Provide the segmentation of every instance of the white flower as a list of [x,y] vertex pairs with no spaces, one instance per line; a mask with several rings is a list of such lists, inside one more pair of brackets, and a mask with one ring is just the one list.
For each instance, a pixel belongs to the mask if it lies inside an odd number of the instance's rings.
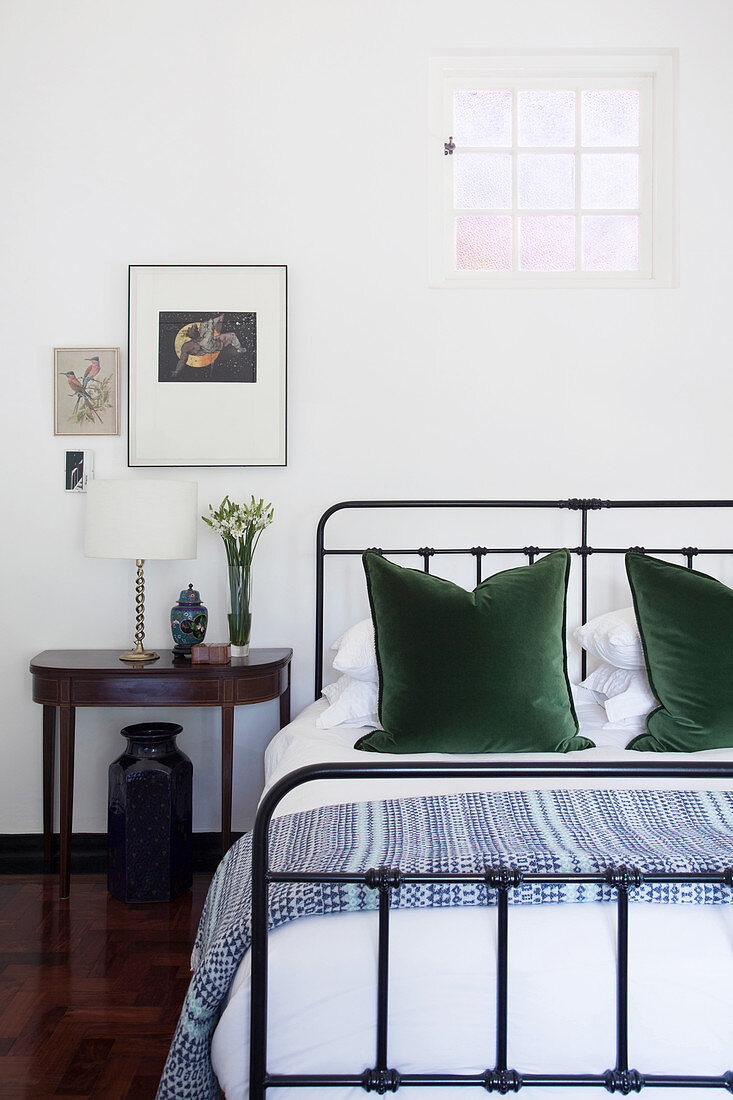
[[228,561],[248,566],[262,531],[273,522],[274,510],[271,504],[265,504],[262,498],[258,501],[251,497],[249,504],[232,502],[227,495],[217,510],[209,505],[209,515],[201,517],[226,543]]

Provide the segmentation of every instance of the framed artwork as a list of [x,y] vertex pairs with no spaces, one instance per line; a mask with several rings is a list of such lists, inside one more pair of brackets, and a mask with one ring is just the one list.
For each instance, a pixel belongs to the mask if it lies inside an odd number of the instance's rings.
[[94,452],[90,450],[65,451],[65,491],[86,493],[89,481],[94,477]]
[[119,435],[119,348],[54,348],[54,435],[59,436]]
[[287,266],[257,266],[129,266],[129,416],[128,465],[132,467],[161,466],[285,466],[287,461],[286,393],[287,389]]

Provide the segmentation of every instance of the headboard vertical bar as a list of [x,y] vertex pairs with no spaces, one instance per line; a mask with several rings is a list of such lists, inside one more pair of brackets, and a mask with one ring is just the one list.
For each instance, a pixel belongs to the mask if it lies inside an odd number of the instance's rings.
[[320,519],[317,530],[316,547],[316,613],[315,630],[316,638],[315,661],[315,700],[320,699],[323,685],[323,644],[324,622],[324,532],[326,523],[333,509],[329,509]]
[[[588,530],[588,508],[584,506],[581,510],[581,545],[580,549],[581,565],[581,626],[587,622],[587,580],[588,558],[588,544],[587,540]],[[585,649],[581,649],[581,680],[585,680],[587,672],[587,655]]]

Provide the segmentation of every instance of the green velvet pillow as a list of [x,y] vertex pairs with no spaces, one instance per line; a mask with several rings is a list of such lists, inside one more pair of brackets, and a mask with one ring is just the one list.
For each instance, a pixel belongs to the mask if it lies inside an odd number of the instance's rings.
[[483,581],[473,592],[419,570],[399,567],[370,550],[363,557],[374,627],[379,678],[379,717],[385,731],[374,731],[356,742],[357,749],[391,753],[429,753],[561,752],[591,747],[593,743],[576,735],[578,728],[567,672],[565,645],[565,607],[570,558],[566,549],[545,556],[535,564],[505,571]]
[[632,593],[651,688],[660,705],[646,720],[646,732],[633,739],[627,747],[638,751],[687,752],[733,746],[733,590],[706,574],[638,553],[628,553],[626,557],[626,568]]

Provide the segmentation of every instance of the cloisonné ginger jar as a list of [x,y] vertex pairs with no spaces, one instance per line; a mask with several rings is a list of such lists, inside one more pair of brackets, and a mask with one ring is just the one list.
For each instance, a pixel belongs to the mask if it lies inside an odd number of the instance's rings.
[[208,611],[201,601],[200,593],[189,583],[188,590],[181,591],[178,602],[172,607],[170,615],[171,627],[174,644],[173,652],[178,656],[190,657],[192,645],[203,643],[205,637],[208,620]]

